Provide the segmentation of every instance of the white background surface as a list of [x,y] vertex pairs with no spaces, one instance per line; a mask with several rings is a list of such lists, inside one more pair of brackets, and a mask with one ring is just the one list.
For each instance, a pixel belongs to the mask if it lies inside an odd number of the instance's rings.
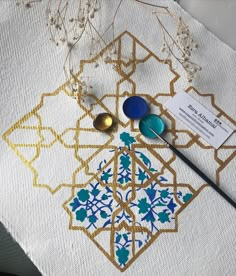
[[[211,31],[216,35],[222,40],[236,50],[236,38],[235,34],[236,18],[235,14],[236,8],[236,0],[180,0],[180,4],[192,15],[201,22]],[[9,267],[4,270],[13,273],[19,273],[19,267],[21,267],[21,271],[23,271],[22,266],[23,267],[22,263],[18,265],[18,270],[17,267],[17,261],[16,263],[17,256],[13,256],[9,262]],[[207,224],[207,218],[212,216],[210,210],[206,210],[205,217],[203,224]],[[210,233],[206,233],[209,237],[209,244],[214,244],[214,238]],[[29,270],[29,265],[25,261],[25,271]],[[186,225],[187,230],[191,231],[191,225]],[[164,266],[164,260],[160,260],[160,264],[158,265]],[[227,231],[222,235],[222,239],[226,237]],[[0,22],[4,21],[4,17],[1,17]],[[0,239],[0,253],[1,251],[1,237]],[[175,238],[170,236],[170,244],[172,238]],[[201,271],[197,271],[200,273],[197,275],[201,275]],[[27,275],[23,272],[21,275]],[[228,252],[221,252],[221,254],[226,253]],[[27,274],[30,275],[36,275],[33,273],[31,274]],[[189,248],[189,250],[193,250],[193,248]],[[197,204],[197,201],[192,204]],[[215,275],[218,275],[217,270]],[[233,237],[231,237],[232,241],[233,243]],[[200,225],[199,230],[200,232]],[[0,270],[1,272],[1,265]],[[15,257],[15,259],[12,258]]]
[[202,23],[212,32],[219,38],[235,50],[236,50],[236,34],[235,36],[236,18],[235,14],[236,12],[236,0],[180,0],[180,5],[194,17]]

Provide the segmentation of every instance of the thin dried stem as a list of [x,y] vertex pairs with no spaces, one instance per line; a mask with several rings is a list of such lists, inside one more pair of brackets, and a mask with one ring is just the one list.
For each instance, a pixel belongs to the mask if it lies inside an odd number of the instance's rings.
[[[72,94],[86,92],[84,82],[74,76],[74,71],[73,67],[76,60],[75,58],[72,65],[72,53],[76,47],[76,51],[79,51],[82,38],[87,36],[89,43],[90,56],[96,54],[99,50],[108,45],[105,34],[110,30],[112,34],[112,41],[114,41],[115,35],[115,24],[119,11],[122,6],[123,0],[119,0],[111,20],[102,33],[93,18],[97,18],[102,7],[101,1],[97,0],[47,0],[46,12],[48,23],[47,23],[50,39],[57,46],[64,45],[67,51],[63,68],[67,80],[70,80]],[[188,80],[192,81],[195,73],[202,68],[190,60],[191,52],[196,47],[196,43],[194,43],[188,27],[183,21],[182,18],[171,12],[167,6],[162,6],[139,0],[131,0],[137,3],[155,8],[154,14],[162,33],[164,43],[162,49],[167,55],[166,59],[171,59],[175,60],[182,65],[187,74]],[[177,27],[177,33],[173,35],[161,19],[162,15],[172,19]],[[116,54],[117,48],[113,44],[108,53],[102,57],[105,63],[109,62]],[[17,0],[17,5],[22,4],[27,7],[31,7],[31,3],[39,3],[43,0]],[[100,66],[96,62],[95,67]],[[77,90],[74,88],[78,86]]]
[[138,2],[142,4],[157,8],[165,9],[168,10],[168,7],[157,5],[153,4],[143,1],[137,0],[133,0],[136,2]]

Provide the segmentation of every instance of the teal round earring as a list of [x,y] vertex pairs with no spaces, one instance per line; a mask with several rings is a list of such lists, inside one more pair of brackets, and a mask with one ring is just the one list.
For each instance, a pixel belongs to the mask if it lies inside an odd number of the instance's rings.
[[141,119],[139,123],[139,129],[142,134],[146,137],[151,138],[156,138],[156,137],[155,133],[151,130],[150,131],[150,127],[159,135],[161,135],[163,132],[165,128],[165,125],[163,120],[162,119],[162,118],[155,114],[148,114]]

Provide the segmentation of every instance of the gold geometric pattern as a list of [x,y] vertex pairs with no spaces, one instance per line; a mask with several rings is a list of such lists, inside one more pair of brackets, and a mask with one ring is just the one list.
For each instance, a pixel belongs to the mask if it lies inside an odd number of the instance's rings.
[[[121,272],[127,269],[148,246],[164,232],[178,232],[178,216],[196,197],[206,185],[202,180],[190,184],[178,169],[182,165],[173,153],[158,141],[142,137],[137,127],[137,122],[128,120],[122,112],[122,104],[126,98],[132,95],[139,95],[146,99],[149,104],[151,113],[159,114],[164,120],[167,126],[166,137],[173,145],[192,157],[194,161],[204,170],[207,164],[191,155],[196,149],[211,160],[212,166],[207,166],[208,174],[212,175],[217,184],[220,184],[221,176],[236,156],[236,142],[227,142],[217,150],[206,144],[200,137],[184,127],[181,123],[176,121],[163,105],[168,99],[175,95],[175,82],[181,77],[173,68],[170,60],[162,60],[130,33],[126,31],[120,35],[91,60],[81,60],[79,72],[74,77],[92,74],[95,90],[89,99],[90,103],[73,101],[68,95],[68,82],[61,86],[55,92],[42,94],[40,103],[36,107],[17,122],[2,137],[32,172],[34,187],[45,188],[53,194],[62,188],[71,190],[71,196],[63,201],[63,207],[69,218],[69,230],[83,231]],[[201,101],[230,126],[235,128],[236,122],[216,105],[213,95],[200,93],[192,86],[185,91]],[[116,118],[117,128],[111,133],[99,133],[92,126],[96,113],[109,112]],[[117,57],[104,63],[104,57],[113,46],[117,49]],[[231,141],[235,140],[236,132],[234,132]],[[95,67],[96,62],[99,66]]]

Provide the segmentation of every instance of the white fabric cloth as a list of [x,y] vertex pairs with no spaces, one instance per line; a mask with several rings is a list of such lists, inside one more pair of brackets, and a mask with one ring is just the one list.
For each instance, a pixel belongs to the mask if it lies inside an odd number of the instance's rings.
[[[162,37],[151,8],[145,7],[132,1],[124,1],[115,26],[116,39],[114,43],[121,52],[120,58],[111,64],[105,64],[100,55],[89,61],[86,46],[77,54],[77,58],[87,60],[80,68],[93,87],[92,106],[85,103],[78,104],[66,94],[66,85],[56,89],[64,83],[63,67],[64,59],[63,50],[50,44],[44,18],[45,6],[40,4],[28,10],[17,9],[12,1],[2,1],[1,6],[1,73],[0,116],[1,120],[0,163],[0,219],[11,234],[31,259],[43,275],[120,275],[121,271],[126,275],[236,275],[235,244],[236,214],[234,209],[220,196],[209,187],[204,187],[204,182],[158,141],[145,139],[139,133],[135,122],[133,126],[122,112],[122,103],[128,95],[139,94],[149,102],[150,112],[163,115],[167,128],[165,137],[184,153],[236,200],[235,171],[236,136],[235,132],[217,152],[163,109],[162,105],[176,92],[185,90],[216,114],[235,130],[236,111],[235,106],[236,53],[213,35],[172,1],[154,1],[158,4],[166,5],[185,20],[200,48],[193,54],[193,58],[203,68],[190,88],[183,70],[178,64],[163,64],[160,59],[164,57],[160,50]],[[93,119],[96,114],[109,110],[118,120],[118,129],[108,135],[93,130]],[[114,4],[104,0],[101,26],[110,21],[115,10]],[[121,59],[132,56],[130,65],[121,64]],[[174,29],[173,21],[165,20],[167,29]],[[94,59],[100,64],[94,67]]]
[[236,39],[233,32],[233,28],[236,24],[236,19],[234,15],[236,8],[236,1],[232,0],[179,0],[179,4],[194,17],[201,22],[212,32],[219,38],[230,46],[236,51]]

